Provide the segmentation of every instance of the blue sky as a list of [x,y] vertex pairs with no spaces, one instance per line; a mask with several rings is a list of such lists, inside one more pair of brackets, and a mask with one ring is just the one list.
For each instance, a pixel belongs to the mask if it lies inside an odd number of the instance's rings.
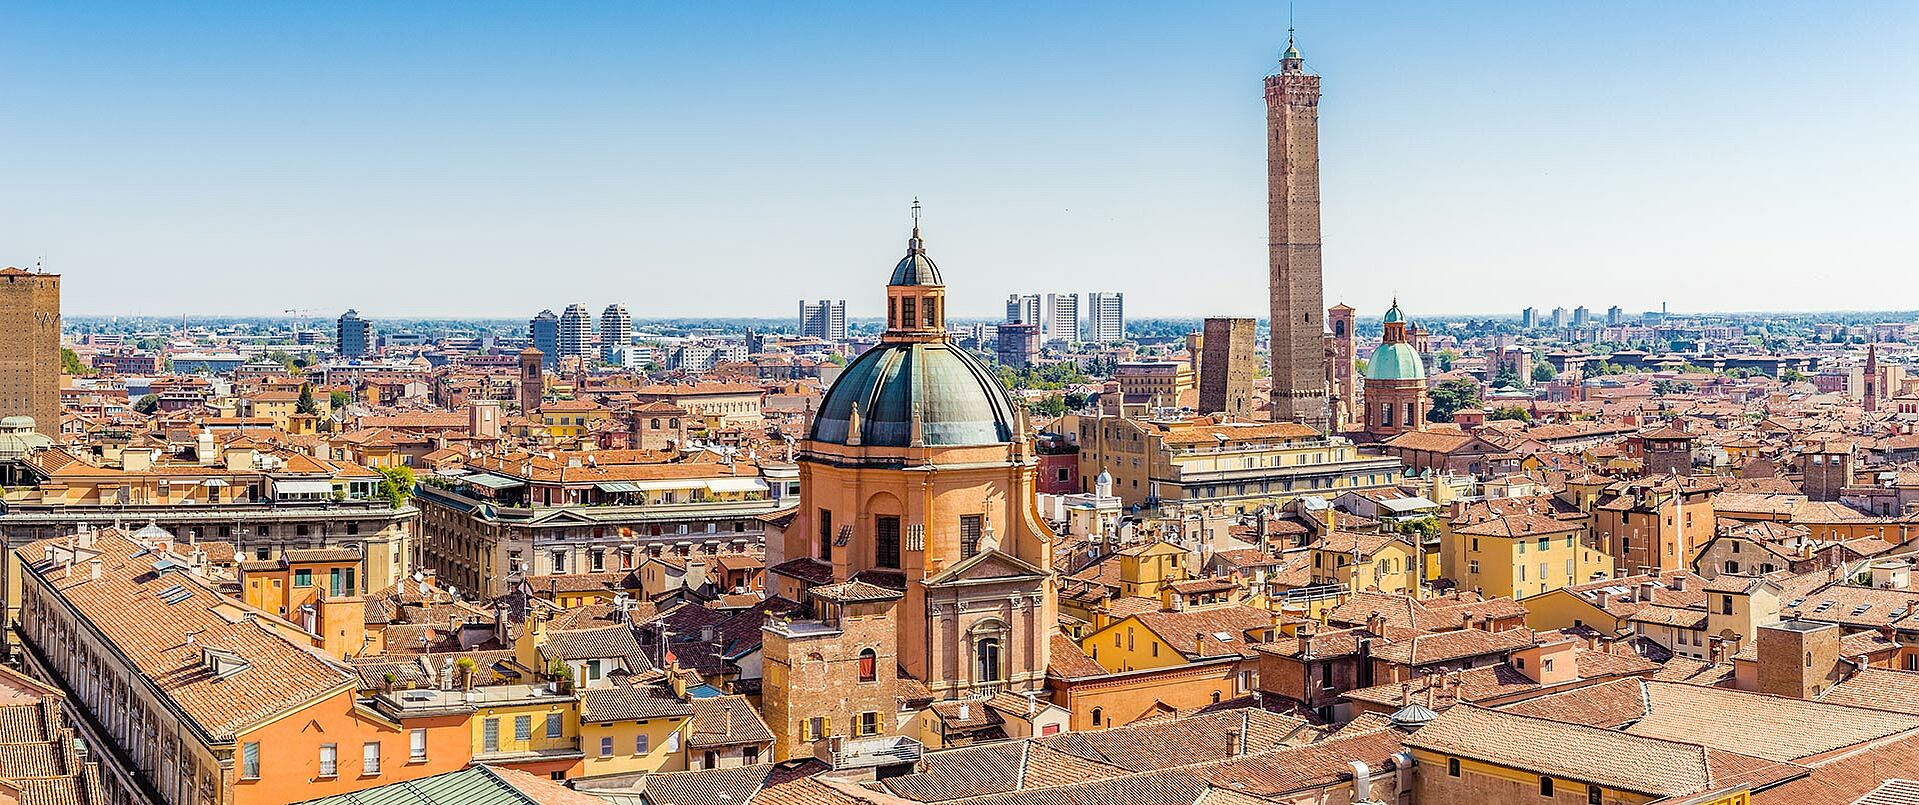
[[[1132,315],[1264,314],[1265,161],[1261,81],[1285,41],[1285,3],[656,3],[600,4],[4,4],[0,15],[0,264],[46,263],[64,274],[69,313],[269,313],[295,306],[391,315],[525,316],[543,307],[623,301],[636,315],[791,315],[799,297],[848,297],[853,316],[877,313],[882,281],[903,248],[911,198],[925,202],[928,245],[949,279],[955,313],[994,314],[1009,291],[1126,291]],[[1412,313],[1512,312],[1528,304],[1690,310],[1910,308],[1895,292],[1912,287],[1919,141],[1919,3],[1304,3],[1295,12],[1309,68],[1321,74],[1327,296],[1375,315],[1396,292]]]

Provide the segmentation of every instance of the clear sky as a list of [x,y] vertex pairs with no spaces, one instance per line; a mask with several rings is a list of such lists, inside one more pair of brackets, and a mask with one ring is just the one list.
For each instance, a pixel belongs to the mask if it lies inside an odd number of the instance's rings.
[[[69,313],[275,313],[294,306],[375,315],[526,316],[543,307],[624,302],[635,315],[792,315],[799,297],[848,297],[852,316],[878,314],[884,277],[904,247],[911,198],[924,200],[928,246],[949,280],[955,314],[996,315],[1007,292],[1124,290],[1130,315],[1265,314],[1265,161],[1261,80],[1285,42],[1287,4],[1267,3],[392,3],[0,3],[0,264],[45,263],[63,274]],[[1396,292],[1412,313],[1514,312],[1523,305],[1738,310],[1913,308],[1919,265],[1919,3],[1636,2],[1364,3],[1308,0],[1295,12],[1308,67],[1324,76],[1322,127],[1327,296],[1375,316]]]

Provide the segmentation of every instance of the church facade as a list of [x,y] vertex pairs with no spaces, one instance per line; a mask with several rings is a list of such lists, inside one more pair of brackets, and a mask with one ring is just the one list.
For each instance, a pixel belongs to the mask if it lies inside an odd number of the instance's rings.
[[886,289],[888,325],[879,345],[852,361],[828,390],[797,458],[803,497],[794,519],[768,549],[775,594],[813,607],[811,590],[858,582],[898,592],[895,653],[899,669],[941,700],[1040,690],[1044,686],[1050,635],[1056,630],[1057,608],[1051,556],[1053,535],[1035,510],[1038,459],[1023,413],[989,370],[952,340],[945,326],[945,284],[927,253],[916,222],[906,255],[895,267]]

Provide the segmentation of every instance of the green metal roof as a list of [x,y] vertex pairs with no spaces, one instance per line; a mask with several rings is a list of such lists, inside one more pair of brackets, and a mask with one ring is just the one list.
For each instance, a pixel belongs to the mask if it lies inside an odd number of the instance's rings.
[[1416,380],[1425,378],[1423,363],[1416,350],[1406,343],[1383,343],[1374,351],[1366,367],[1366,378],[1372,380]]
[[979,445],[1011,442],[1015,420],[1013,403],[995,376],[964,350],[945,342],[884,344],[862,354],[846,367],[824,398],[814,421],[812,439],[828,443],[847,444],[853,408],[858,405],[862,445],[902,447],[911,444],[913,411],[919,409],[923,445]]
[[458,480],[496,490],[513,488],[526,485],[524,481],[491,474],[475,472]]
[[486,766],[477,765],[460,770],[307,801],[300,805],[541,805],[538,801],[521,792]]

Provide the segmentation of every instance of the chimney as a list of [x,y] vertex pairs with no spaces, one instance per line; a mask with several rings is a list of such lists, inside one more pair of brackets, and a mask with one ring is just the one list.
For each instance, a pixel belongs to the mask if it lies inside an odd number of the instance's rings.
[[1650,602],[1653,600],[1654,592],[1657,587],[1657,583],[1649,580],[1641,582],[1638,586],[1638,596],[1637,600],[1641,602]]
[[1603,589],[1595,592],[1594,599],[1595,604],[1600,610],[1605,610],[1610,606],[1612,595],[1609,591]]
[[1675,591],[1683,592],[1686,588],[1686,579],[1684,575],[1675,575],[1669,579],[1669,586]]
[[966,702],[962,701],[959,706],[958,713],[958,719],[963,722],[970,719],[970,704]]
[[97,581],[101,579],[102,573],[102,561],[96,558],[89,561],[89,570],[91,580]]
[[1225,731],[1228,757],[1239,757],[1242,753],[1242,749],[1241,736],[1237,730],[1230,729]]

